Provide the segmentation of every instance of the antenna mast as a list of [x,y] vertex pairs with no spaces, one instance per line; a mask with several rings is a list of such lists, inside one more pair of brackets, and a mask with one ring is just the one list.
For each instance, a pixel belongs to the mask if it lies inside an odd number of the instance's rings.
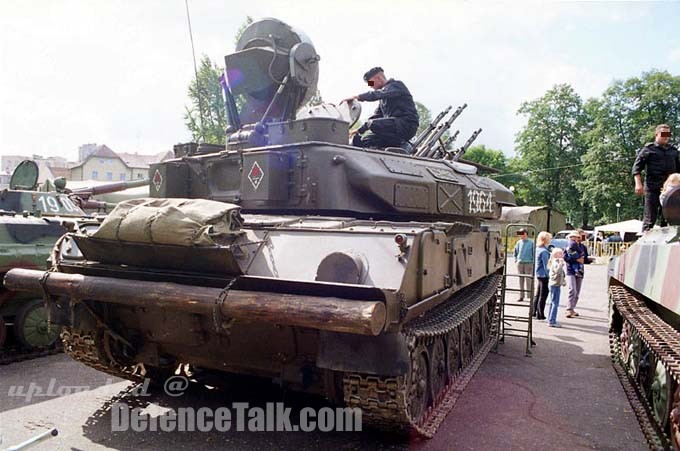
[[188,0],[185,0],[185,4],[191,45],[193,59],[193,63],[195,75],[197,96],[198,96],[200,129],[201,138],[205,143],[204,125],[204,111],[201,93],[201,88],[198,76],[194,45],[192,29],[191,24],[188,4]]

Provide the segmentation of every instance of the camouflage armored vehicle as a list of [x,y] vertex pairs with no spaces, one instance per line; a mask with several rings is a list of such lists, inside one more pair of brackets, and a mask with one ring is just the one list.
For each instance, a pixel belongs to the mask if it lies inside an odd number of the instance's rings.
[[610,340],[615,367],[651,447],[655,449],[669,448],[680,449],[680,278],[675,264],[680,263],[680,191],[679,187],[671,190],[663,201],[663,210],[670,226],[647,231],[625,253],[611,261],[609,269],[610,319]]
[[[50,191],[37,191],[38,167],[33,161],[25,160],[17,167],[12,176],[9,189],[0,191],[0,276],[13,268],[45,269],[55,243],[65,233],[83,227],[97,227],[98,221],[87,215],[80,205],[100,210],[107,206],[88,199],[91,190],[87,189],[79,193],[72,193],[66,189],[64,179],[59,179],[49,183],[54,189]],[[41,297],[25,293],[20,293],[0,287],[0,364],[45,354],[54,351],[59,329],[48,327],[47,314]],[[98,188],[103,189],[123,188],[118,185]]]
[[133,380],[162,377],[187,364],[197,368],[269,377],[292,389],[320,394],[335,402],[363,409],[364,422],[391,429],[412,430],[430,438],[491,346],[497,291],[505,260],[499,233],[488,231],[481,223],[499,217],[503,205],[515,205],[513,193],[494,181],[477,175],[475,168],[455,161],[465,148],[447,150],[440,137],[453,120],[431,126],[408,155],[403,149],[364,149],[348,146],[348,126],[357,105],[351,106],[346,120],[317,114],[295,115],[316,89],[319,57],[308,38],[275,18],[250,24],[226,60],[225,98],[229,121],[226,146],[178,146],[177,158],[150,167],[152,198],[120,203],[94,234],[73,232],[63,241],[51,273],[13,269],[4,280],[11,289],[46,293],[53,319],[63,325],[64,350],[77,360],[105,372]]

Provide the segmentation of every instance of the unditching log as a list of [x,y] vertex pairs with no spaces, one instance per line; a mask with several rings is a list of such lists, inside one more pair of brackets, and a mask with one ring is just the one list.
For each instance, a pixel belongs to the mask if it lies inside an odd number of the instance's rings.
[[[238,290],[231,289],[220,306],[221,314],[226,317],[277,324],[365,335],[378,335],[384,328],[386,316],[385,305],[379,301],[359,301],[330,297],[322,297]],[[145,306],[205,315],[211,315],[222,292],[220,288],[199,287],[166,282],[152,282],[51,272],[45,282],[45,289],[49,295],[133,306]],[[3,282],[9,290],[31,292],[42,296],[41,280],[46,272],[42,271],[16,268],[8,271]]]

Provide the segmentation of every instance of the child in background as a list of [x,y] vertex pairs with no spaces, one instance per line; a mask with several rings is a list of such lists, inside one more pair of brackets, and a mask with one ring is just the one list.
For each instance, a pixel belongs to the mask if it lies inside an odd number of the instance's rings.
[[557,313],[560,301],[561,287],[566,285],[564,254],[562,249],[556,248],[552,250],[550,261],[548,262],[549,270],[549,275],[550,307],[548,315],[548,325],[551,327],[561,327],[557,322]]

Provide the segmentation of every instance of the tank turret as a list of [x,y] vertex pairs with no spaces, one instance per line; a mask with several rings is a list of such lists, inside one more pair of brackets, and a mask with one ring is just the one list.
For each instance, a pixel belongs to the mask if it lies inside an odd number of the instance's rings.
[[[31,160],[24,160],[17,166],[11,177],[9,189],[0,191],[0,211],[6,214],[15,214],[30,215],[39,217],[44,215],[49,216],[80,217],[87,215],[66,192],[56,190],[48,192],[38,191],[38,178],[39,172],[37,164]],[[62,180],[57,184],[66,186]]]
[[33,160],[24,160],[17,167],[13,173],[9,188],[0,192],[0,211],[38,216],[51,216],[80,217],[87,216],[86,211],[108,212],[115,207],[115,203],[108,203],[91,198],[97,195],[122,191],[130,188],[148,185],[147,179],[106,183],[98,185],[72,189],[68,188],[66,179],[59,177],[52,181],[48,180],[38,188],[38,166]]
[[349,120],[296,113],[316,88],[320,60],[310,40],[303,34],[275,19],[265,19],[248,27],[239,40],[235,52],[225,57],[226,67],[224,89],[229,120],[225,147],[151,165],[151,197],[206,198],[238,204],[247,213],[348,215],[353,217],[373,219],[475,221],[500,218],[502,206],[516,205],[513,193],[493,180],[476,175],[476,168],[456,161],[464,151],[451,153],[451,158],[435,158],[441,136],[467,105],[460,107],[439,127],[432,127],[432,136],[422,138],[422,151],[413,156],[376,149],[362,149],[348,145]]

